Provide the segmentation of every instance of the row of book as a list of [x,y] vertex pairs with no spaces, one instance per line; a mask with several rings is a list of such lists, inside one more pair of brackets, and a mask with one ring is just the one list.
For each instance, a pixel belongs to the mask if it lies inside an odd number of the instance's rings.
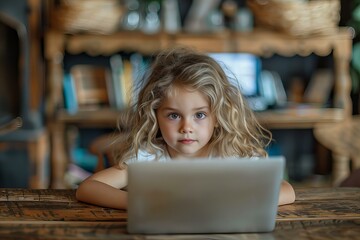
[[149,58],[138,53],[134,53],[126,57],[120,54],[116,54],[109,57],[109,66],[89,64],[79,64],[72,66],[70,70],[64,73],[63,86],[64,106],[68,113],[73,114],[77,113],[80,110],[85,110],[107,107],[118,110],[122,110],[128,107],[136,94],[134,91],[149,65]]

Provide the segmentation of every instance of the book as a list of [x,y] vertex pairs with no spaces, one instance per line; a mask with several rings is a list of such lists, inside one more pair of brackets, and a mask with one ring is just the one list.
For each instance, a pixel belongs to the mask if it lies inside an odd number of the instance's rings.
[[132,93],[133,93],[132,101],[136,102],[140,90],[143,84],[145,74],[146,74],[151,62],[151,60],[145,56],[139,53],[132,53],[130,57],[130,61],[132,65],[132,69],[133,87]]
[[138,92],[141,87],[146,71],[151,61],[139,53],[132,53],[129,58],[124,58],[119,54],[113,55],[110,59],[110,63],[112,74],[112,89],[109,89],[114,96],[115,100],[114,108],[121,110],[127,108],[132,103],[136,101]]
[[125,106],[127,107],[131,104],[132,100],[133,82],[133,67],[129,59],[123,59],[123,67],[122,83],[123,89],[122,93],[125,101]]
[[114,97],[114,103],[113,107],[116,109],[120,110],[125,108],[126,107],[126,103],[125,98],[123,92],[124,92],[123,79],[123,71],[124,73],[123,67],[124,69],[122,57],[119,53],[110,57],[110,63],[112,75],[111,79],[112,81],[112,89],[109,89],[112,93]]
[[77,98],[79,107],[88,109],[96,107],[105,106],[103,105],[109,106],[109,99],[107,86],[108,78],[110,77],[110,73],[107,67],[95,65],[76,65],[72,67],[70,72],[73,79],[74,79]]
[[74,80],[71,74],[70,73],[66,73],[64,74],[63,85],[64,105],[66,110],[71,114],[75,114],[78,110],[78,102]]

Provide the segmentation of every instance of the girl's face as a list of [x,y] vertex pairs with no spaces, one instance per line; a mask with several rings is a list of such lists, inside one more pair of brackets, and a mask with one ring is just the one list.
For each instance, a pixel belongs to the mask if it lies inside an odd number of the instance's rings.
[[211,139],[216,123],[215,117],[210,113],[210,106],[208,98],[198,91],[190,91],[182,87],[175,87],[171,92],[164,100],[156,112],[157,121],[163,138],[167,145],[167,150],[172,158],[176,158],[183,157],[187,158],[202,157],[208,157],[210,152],[209,145],[209,140]]

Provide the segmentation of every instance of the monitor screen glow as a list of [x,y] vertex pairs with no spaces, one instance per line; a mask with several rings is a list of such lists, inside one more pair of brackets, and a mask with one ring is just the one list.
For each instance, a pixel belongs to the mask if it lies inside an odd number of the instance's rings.
[[258,94],[258,80],[260,73],[260,60],[258,56],[252,54],[246,53],[209,53],[209,56],[216,60],[223,68],[230,81],[236,86],[239,87],[240,91],[246,96],[254,96]]

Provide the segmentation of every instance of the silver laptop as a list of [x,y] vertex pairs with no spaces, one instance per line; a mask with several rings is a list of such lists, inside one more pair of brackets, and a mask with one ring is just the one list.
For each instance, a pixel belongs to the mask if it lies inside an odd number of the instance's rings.
[[128,164],[128,223],[127,228],[129,233],[155,234],[218,233],[267,232],[274,230],[277,211],[279,194],[285,163],[284,156],[254,159],[240,158],[216,159],[180,160],[165,162],[144,162]]

